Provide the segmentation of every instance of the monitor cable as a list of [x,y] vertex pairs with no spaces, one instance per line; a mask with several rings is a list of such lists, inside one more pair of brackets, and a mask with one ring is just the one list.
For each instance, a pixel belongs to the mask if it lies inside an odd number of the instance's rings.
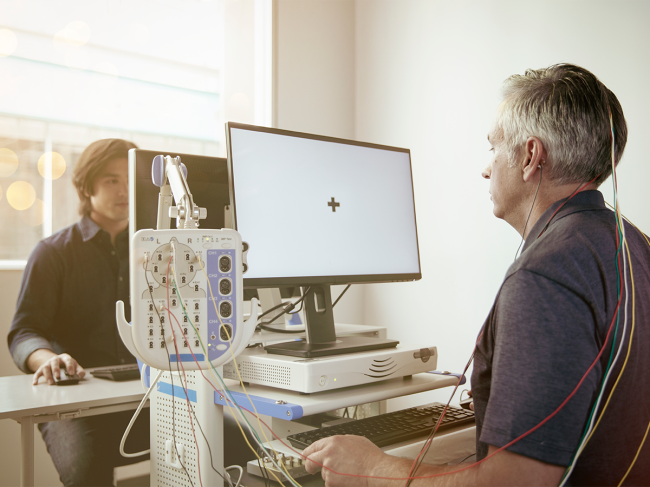
[[[281,328],[276,328],[270,325],[277,319],[286,314],[296,314],[302,309],[304,301],[308,293],[311,288],[309,286],[306,291],[302,295],[295,303],[283,303],[268,310],[258,318],[258,319],[271,311],[285,305],[283,310],[272,318],[265,322],[258,323],[258,328],[266,331],[289,334],[303,333],[305,329],[297,330],[288,330]],[[300,307],[296,312],[292,312],[299,303]]]

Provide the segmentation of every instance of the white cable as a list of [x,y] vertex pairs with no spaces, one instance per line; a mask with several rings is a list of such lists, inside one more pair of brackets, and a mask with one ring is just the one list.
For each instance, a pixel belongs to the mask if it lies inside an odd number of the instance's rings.
[[233,465],[226,468],[225,467],[226,474],[230,482],[230,475],[226,472],[229,470],[234,469],[238,469],[240,473],[239,479],[238,480],[234,487],[239,487],[241,481],[243,477],[243,469],[241,466],[237,465]]
[[130,422],[122,438],[120,445],[120,454],[124,457],[128,458],[141,456],[149,453],[151,451],[149,449],[141,452],[135,453],[128,453],[124,452],[124,448],[126,440],[131,429],[138,416],[144,405],[148,399],[151,392],[161,376],[164,370],[160,370],[144,396]]
[[[234,400],[231,395],[230,399],[235,408],[239,413],[242,418],[245,425],[248,429],[251,435],[257,444],[263,451],[267,451],[263,444],[258,440],[256,435],[252,428],[248,422],[244,417],[243,412],[238,404]],[[230,392],[220,376],[216,374],[218,378],[221,385],[224,389],[229,395]],[[269,457],[271,462],[279,471],[283,470],[281,466],[277,464],[275,460],[270,455]],[[291,484],[295,486],[300,487],[300,485],[294,482],[289,479],[287,479]],[[179,292],[178,297],[182,303],[182,298]],[[242,474],[243,477],[243,471]],[[241,476],[240,479],[241,482]]]
[[[281,472],[284,470],[281,465],[278,464],[272,455],[268,455],[267,447],[264,447],[263,443],[258,438],[251,426],[245,418],[243,411],[230,394],[229,390],[219,375],[217,376],[221,385],[224,389],[224,394],[226,402],[232,402],[235,411],[239,413],[255,442],[263,451],[267,453],[267,457],[274,466]],[[284,475],[287,481],[296,487],[301,487],[299,484],[285,475]],[[229,401],[227,396],[231,396]]]
[[[235,410],[238,411],[255,442],[263,451],[267,452],[267,450],[257,437],[251,426],[245,418],[243,412],[232,396],[230,396],[230,401],[235,406]],[[230,392],[220,376],[216,374],[223,389],[224,387],[225,394],[230,395]],[[276,463],[272,456],[267,455],[274,466],[281,472],[284,471],[282,467]],[[287,480],[293,485],[297,487],[301,487],[301,485],[287,477]],[[175,269],[173,265],[171,265],[173,270],[174,280],[176,280]],[[182,302],[182,297],[178,291],[178,299]],[[171,244],[172,248],[172,252],[175,252],[173,241]],[[203,270],[205,274],[205,269],[203,269]],[[241,351],[237,351],[238,354]],[[228,401],[227,397],[225,401]]]
[[147,366],[148,365],[143,363],[142,368],[140,371],[141,375],[141,383],[145,391],[148,389],[145,383],[145,370]]
[[[603,381],[600,393],[594,408],[594,413],[591,418],[589,426],[577,450],[577,452],[568,471],[559,487],[564,487],[566,483],[571,475],[584,448],[588,439],[593,431],[599,407],[605,392],[606,386],[618,360],[624,347],[624,338],[626,333],[628,320],[628,301],[629,299],[627,277],[627,261],[625,249],[626,237],[624,224],[621,224],[622,239],[621,242],[621,249],[623,256],[624,286],[625,293],[624,316],[624,324],[618,349],[614,359]],[[618,199],[616,196],[616,202],[618,206]]]

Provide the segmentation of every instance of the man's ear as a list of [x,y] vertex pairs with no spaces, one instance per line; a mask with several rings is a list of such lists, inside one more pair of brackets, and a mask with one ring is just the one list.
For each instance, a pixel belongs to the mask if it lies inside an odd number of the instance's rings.
[[541,171],[546,162],[547,156],[546,150],[542,141],[538,137],[532,136],[527,139],[524,148],[524,156],[522,162],[523,181],[528,182],[538,175],[538,171]]

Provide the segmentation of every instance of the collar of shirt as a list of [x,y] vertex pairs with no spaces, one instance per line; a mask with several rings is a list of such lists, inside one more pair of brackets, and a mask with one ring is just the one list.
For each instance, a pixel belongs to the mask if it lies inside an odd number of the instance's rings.
[[[579,211],[599,209],[606,209],[603,196],[601,192],[597,190],[582,191],[574,196],[568,202],[566,198],[554,203],[547,209],[535,224],[529,234],[529,238],[525,243],[521,253],[522,253],[539,238],[541,232],[548,223],[549,227],[555,222],[563,217]],[[561,204],[567,201],[557,214],[552,216]],[[549,222],[549,219],[553,216],[553,220]]]
[[[84,215],[78,223],[78,226],[82,236],[83,241],[86,242],[94,238],[97,234],[102,232],[110,239],[110,235],[87,215]],[[128,227],[118,235],[116,239],[116,245],[120,250],[123,245],[123,241],[127,241],[126,245],[128,248]]]
[[104,230],[87,215],[84,215],[78,224],[82,237],[83,241],[86,242],[90,240],[96,236],[99,232]]

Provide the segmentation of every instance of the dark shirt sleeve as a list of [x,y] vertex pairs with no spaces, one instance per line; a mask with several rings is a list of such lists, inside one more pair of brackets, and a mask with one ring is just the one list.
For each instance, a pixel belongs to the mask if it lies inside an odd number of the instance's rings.
[[[593,310],[577,293],[547,278],[526,270],[519,270],[507,279],[498,298],[491,389],[479,442],[501,447],[537,425],[554,412],[571,393],[599,353],[599,342]],[[569,465],[583,432],[601,379],[601,366],[598,362],[577,392],[559,412],[538,429],[507,449],[511,451],[555,465]]]
[[24,271],[14,317],[8,337],[8,344],[13,359],[16,364],[23,372],[30,373],[26,362],[31,353],[39,349],[47,349],[54,350],[51,342],[56,313],[60,302],[62,266],[61,260],[56,250],[44,242],[40,242],[31,254]]

